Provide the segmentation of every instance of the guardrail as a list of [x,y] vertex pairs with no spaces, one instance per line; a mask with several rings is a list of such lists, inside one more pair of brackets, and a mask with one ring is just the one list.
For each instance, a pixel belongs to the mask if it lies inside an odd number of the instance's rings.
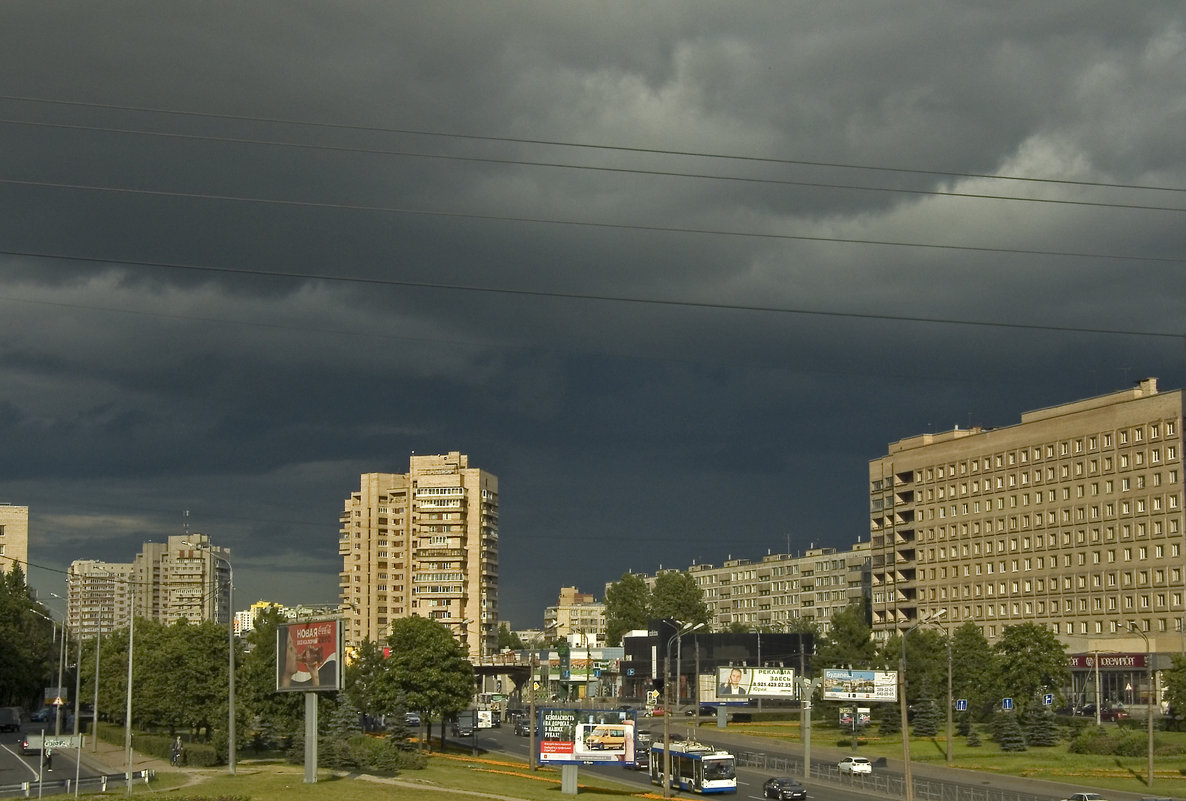
[[[913,780],[915,801],[1050,801],[1050,794],[1041,795],[915,776]],[[905,796],[903,776],[877,772],[869,774],[841,774],[834,763],[812,759],[811,778],[844,786],[884,797],[900,798]],[[803,776],[803,758],[752,751],[733,751],[737,765],[757,768],[782,775]]]
[[[128,774],[124,772],[90,777],[81,777],[76,781],[72,778],[23,782],[18,784],[0,785],[0,796],[37,797],[45,795],[71,794],[77,789],[87,789],[93,793],[96,787],[100,793],[105,793],[110,785],[122,789],[128,784]],[[156,774],[151,768],[131,773],[132,781],[142,781],[147,785]]]

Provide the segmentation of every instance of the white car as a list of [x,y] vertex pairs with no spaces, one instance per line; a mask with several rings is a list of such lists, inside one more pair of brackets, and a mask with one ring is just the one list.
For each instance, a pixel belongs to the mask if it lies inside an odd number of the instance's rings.
[[843,758],[837,765],[839,772],[843,774],[869,774],[872,770],[872,766],[868,758],[863,757],[851,756]]

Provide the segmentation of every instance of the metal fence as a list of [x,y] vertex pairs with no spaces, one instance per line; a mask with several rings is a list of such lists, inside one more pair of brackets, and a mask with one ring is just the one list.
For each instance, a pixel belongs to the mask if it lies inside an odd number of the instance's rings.
[[[933,779],[913,777],[914,797],[917,801],[1050,801],[1050,795],[1041,795]],[[840,773],[834,763],[812,759],[811,779],[852,787],[861,791],[888,797],[905,797],[903,776],[877,772],[856,775]],[[783,775],[803,776],[803,758],[755,751],[734,751],[737,765],[756,768]]]
[[[124,773],[114,773],[92,777],[82,777],[76,781],[72,778],[23,782],[18,784],[0,785],[0,796],[9,797],[39,797],[46,795],[70,794],[82,790],[105,793],[109,788],[123,790],[128,782],[128,775]],[[143,781],[146,785],[154,776],[154,770],[135,771],[132,775],[132,781]]]

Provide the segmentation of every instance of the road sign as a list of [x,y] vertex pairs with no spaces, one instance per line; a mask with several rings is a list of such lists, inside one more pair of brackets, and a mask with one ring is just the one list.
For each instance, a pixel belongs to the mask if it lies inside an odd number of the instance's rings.
[[1044,705],[1052,705],[1054,698],[1053,694],[1048,693],[1044,695],[1043,700]]
[[1009,710],[1013,709],[1013,698],[1002,698],[1002,708],[1005,710]]
[[957,699],[955,707],[957,711],[967,711],[968,707],[968,703],[967,699],[961,699]]

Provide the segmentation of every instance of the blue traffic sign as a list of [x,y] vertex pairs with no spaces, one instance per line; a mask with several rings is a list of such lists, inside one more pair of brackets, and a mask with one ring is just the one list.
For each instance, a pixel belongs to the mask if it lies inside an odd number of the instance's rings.
[[1002,698],[1002,708],[1006,710],[1011,710],[1013,707],[1013,698]]
[[1052,705],[1054,700],[1054,694],[1048,693],[1044,695],[1043,700],[1044,705]]
[[968,707],[968,703],[967,699],[961,699],[957,699],[955,707],[957,711],[967,711]]

